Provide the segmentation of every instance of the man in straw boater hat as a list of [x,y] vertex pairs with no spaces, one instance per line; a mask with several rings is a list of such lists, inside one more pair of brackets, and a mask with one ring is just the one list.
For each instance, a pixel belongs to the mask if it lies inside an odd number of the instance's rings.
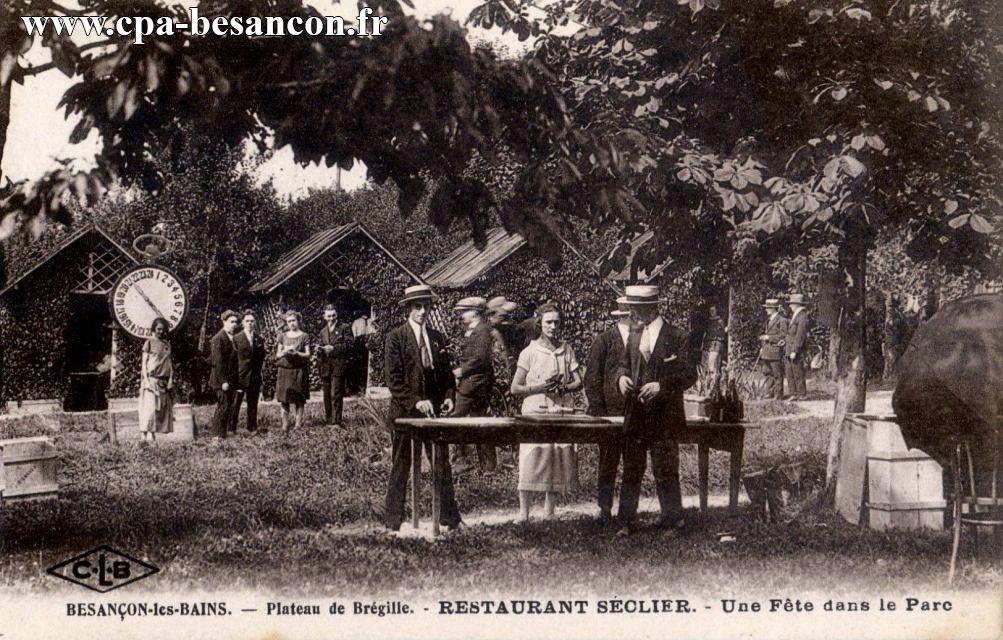
[[[388,530],[397,532],[404,519],[404,509],[408,480],[412,464],[420,465],[420,460],[412,460],[411,439],[393,430],[396,418],[408,417],[417,418],[449,414],[454,409],[455,381],[449,358],[447,340],[441,333],[427,326],[427,316],[434,301],[434,295],[428,285],[415,285],[405,289],[401,304],[405,307],[406,321],[387,335],[385,343],[385,373],[391,396],[391,400],[386,423],[392,434],[392,464],[386,497],[385,524]],[[433,470],[433,476],[441,485],[442,506],[440,523],[451,529],[459,527],[461,520],[454,494],[451,470],[446,446],[438,443],[435,459],[439,468]],[[432,445],[425,443],[426,456],[432,459]]]
[[[618,390],[618,369],[621,357],[629,337],[631,326],[630,313],[626,297],[619,297],[617,301],[617,308],[610,313],[617,322],[596,337],[590,349],[584,382],[589,414],[595,416],[623,416],[624,398]],[[622,445],[617,442],[599,445],[599,451],[597,500],[600,511],[596,521],[604,527],[613,523],[612,510],[617,472],[622,454]]]
[[[487,415],[490,398],[495,382],[493,356],[495,345],[495,336],[492,328],[485,318],[487,300],[481,297],[468,297],[460,300],[454,308],[466,327],[461,345],[458,365],[453,371],[457,384],[454,417]],[[497,464],[495,447],[491,445],[477,445],[480,469],[493,473]],[[454,468],[458,474],[471,468],[470,452],[473,445],[455,445]]]
[[807,398],[805,375],[805,363],[807,347],[807,338],[808,326],[805,297],[800,293],[790,293],[788,302],[792,312],[788,325],[785,340],[785,368],[792,400],[803,400]]
[[658,526],[681,532],[685,527],[678,470],[678,435],[685,427],[683,394],[697,379],[696,367],[689,361],[687,337],[671,327],[659,314],[659,291],[657,286],[636,285],[625,288],[626,304],[635,323],[621,357],[618,369],[618,388],[624,396],[623,480],[621,488],[618,515],[620,526],[617,536],[628,536],[634,531],[642,479],[646,468],[647,452],[651,452],[653,472],[661,513]]
[[768,316],[764,333],[758,337],[761,344],[759,359],[762,373],[766,380],[768,397],[779,399],[783,396],[784,347],[788,325],[787,319],[781,312],[779,300],[775,298],[770,298],[764,301],[763,307]]

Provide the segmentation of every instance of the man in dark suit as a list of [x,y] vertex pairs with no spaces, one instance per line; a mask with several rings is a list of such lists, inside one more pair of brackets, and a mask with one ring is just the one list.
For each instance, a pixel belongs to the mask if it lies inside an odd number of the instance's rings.
[[808,324],[805,299],[803,294],[791,292],[788,303],[792,311],[785,338],[785,368],[792,400],[803,400],[807,398],[805,375],[805,366]]
[[[457,384],[454,417],[487,415],[489,403],[495,380],[493,361],[495,338],[491,325],[484,319],[488,301],[480,297],[469,297],[460,300],[454,307],[466,328],[462,342],[458,365],[453,371]],[[497,465],[495,447],[491,445],[479,445],[477,449],[481,470],[493,472]],[[472,467],[470,457],[471,445],[456,445],[453,463],[455,472],[460,473]]]
[[235,335],[233,343],[237,355],[238,367],[238,386],[231,413],[230,428],[231,433],[236,431],[241,402],[246,399],[246,427],[249,433],[257,430],[257,411],[262,381],[261,373],[265,356],[265,344],[257,329],[257,319],[254,312],[249,309],[243,312],[241,320],[242,330]]
[[[617,388],[619,375],[618,370],[622,354],[628,339],[631,326],[630,315],[625,296],[617,300],[617,309],[611,313],[618,322],[594,339],[589,355],[584,382],[589,414],[595,416],[623,416],[624,397]],[[605,526],[613,523],[612,508],[617,473],[622,455],[622,446],[620,442],[599,445],[598,479],[598,503],[600,511],[597,522]]]
[[630,536],[635,526],[642,479],[645,471],[647,454],[650,449],[654,475],[661,513],[659,526],[679,530],[685,528],[678,471],[678,434],[685,426],[683,392],[697,380],[696,367],[690,362],[687,338],[669,325],[658,313],[659,293],[657,286],[638,285],[625,287],[626,301],[635,325],[622,354],[618,368],[618,387],[624,398],[623,481],[621,489],[618,516],[621,526],[617,536]]
[[[420,460],[412,460],[411,439],[393,429],[396,418],[411,417],[416,418],[450,414],[454,409],[455,380],[449,358],[447,341],[442,334],[427,326],[426,319],[434,298],[431,289],[425,285],[415,285],[406,289],[401,303],[406,307],[407,320],[388,334],[385,343],[385,374],[391,395],[391,400],[386,423],[392,434],[392,462],[386,499],[385,524],[388,530],[396,533],[404,519],[404,507],[411,464],[420,464]],[[435,461],[438,468],[433,470],[433,476],[439,482],[442,499],[440,523],[452,529],[458,528],[461,520],[455,499],[447,448],[443,445],[436,445]],[[426,443],[425,453],[432,460],[432,447]]]
[[355,346],[355,341],[350,325],[337,323],[338,315],[333,305],[327,304],[324,310],[325,327],[320,332],[319,344],[318,373],[322,382],[322,386],[326,423],[341,428],[343,421],[343,399],[345,394],[346,380],[349,373]]
[[236,391],[239,385],[239,370],[237,352],[233,343],[238,324],[237,314],[230,309],[221,314],[223,328],[214,335],[210,342],[210,360],[211,366],[210,387],[216,391],[217,404],[212,421],[212,432],[217,439],[226,437]]
[[761,345],[759,357],[762,372],[766,380],[768,397],[779,399],[783,396],[783,366],[784,348],[788,325],[787,319],[780,311],[779,299],[771,298],[766,300],[763,306],[768,316],[765,331],[759,338]]

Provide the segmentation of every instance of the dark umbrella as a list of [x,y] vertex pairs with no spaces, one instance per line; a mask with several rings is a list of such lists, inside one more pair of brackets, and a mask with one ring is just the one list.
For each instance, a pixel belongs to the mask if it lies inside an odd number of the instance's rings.
[[893,399],[893,406],[907,444],[922,450],[946,467],[950,465],[954,442],[960,437],[969,440],[977,467],[985,469],[996,446],[993,430],[1003,411],[1003,295],[981,295],[964,298],[947,304],[917,329],[899,363],[899,376]]

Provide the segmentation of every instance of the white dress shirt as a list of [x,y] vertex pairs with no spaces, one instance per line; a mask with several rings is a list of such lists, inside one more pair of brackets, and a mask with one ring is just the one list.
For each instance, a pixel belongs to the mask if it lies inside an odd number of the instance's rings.
[[431,347],[427,332],[426,326],[423,324],[419,325],[408,318],[408,322],[415,336],[416,341],[419,345],[424,344],[429,358],[429,363],[434,363],[434,358],[431,349]]
[[639,344],[639,350],[645,360],[649,359],[656,343],[663,324],[662,316],[655,316],[657,317],[644,327],[641,336]]
[[626,346],[629,338],[630,325],[628,324],[618,322],[616,326],[617,326],[619,332],[624,346]]

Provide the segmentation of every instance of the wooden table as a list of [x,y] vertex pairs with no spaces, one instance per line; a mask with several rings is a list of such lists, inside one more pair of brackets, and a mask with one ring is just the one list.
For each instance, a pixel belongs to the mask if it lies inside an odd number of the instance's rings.
[[[448,454],[447,444],[491,444],[498,445],[528,443],[572,443],[601,444],[619,441],[623,433],[623,417],[593,418],[588,416],[555,418],[522,416],[515,418],[479,417],[449,418],[402,418],[396,420],[395,428],[412,439],[412,526],[419,527],[420,465],[423,442],[432,443],[432,526],[434,535],[438,535],[441,504],[437,466],[439,456]],[[737,507],[745,431],[756,426],[750,422],[720,423],[698,419],[687,419],[687,428],[677,437],[680,444],[698,444],[698,477],[700,510],[706,510],[708,503],[709,450],[714,449],[729,452],[729,508]]]

